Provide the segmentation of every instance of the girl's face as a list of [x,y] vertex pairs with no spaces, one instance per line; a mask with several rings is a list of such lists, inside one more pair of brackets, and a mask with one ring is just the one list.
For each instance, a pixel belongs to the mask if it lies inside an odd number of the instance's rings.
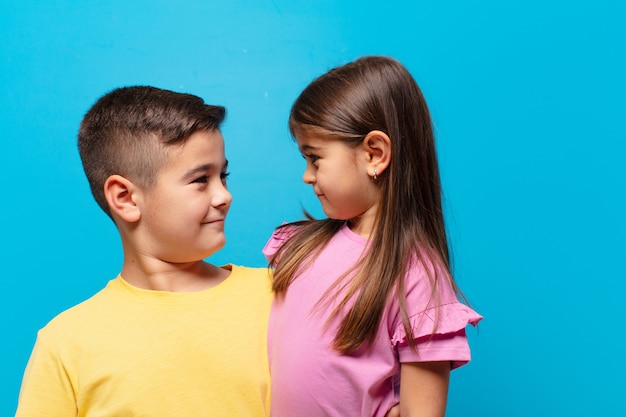
[[296,138],[300,151],[306,160],[306,168],[303,175],[303,182],[311,185],[322,206],[324,213],[330,218],[338,220],[349,220],[351,229],[356,233],[367,237],[371,232],[377,210],[378,190],[372,178],[368,176],[367,165],[369,158],[368,153],[360,146],[352,147],[339,140],[322,138],[312,135],[302,135]]

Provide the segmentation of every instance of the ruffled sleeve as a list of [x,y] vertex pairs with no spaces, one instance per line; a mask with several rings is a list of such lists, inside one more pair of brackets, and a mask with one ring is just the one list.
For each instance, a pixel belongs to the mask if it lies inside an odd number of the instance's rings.
[[483,317],[469,307],[459,302],[453,302],[430,308],[409,318],[413,333],[413,337],[417,345],[417,351],[413,351],[409,346],[404,326],[400,323],[396,328],[391,338],[392,344],[397,347],[401,362],[408,362],[451,361],[453,369],[470,361],[470,352],[465,330],[468,324],[476,326]]
[[267,242],[265,246],[262,251],[265,256],[267,260],[271,262],[278,251],[286,241],[287,241],[297,232],[297,228],[293,226],[287,226],[283,225],[275,230]]

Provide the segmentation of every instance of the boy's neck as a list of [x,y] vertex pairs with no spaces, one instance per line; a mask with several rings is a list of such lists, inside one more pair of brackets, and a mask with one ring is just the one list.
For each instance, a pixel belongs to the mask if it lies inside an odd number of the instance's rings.
[[203,261],[199,261],[185,264],[171,264],[159,262],[145,263],[131,262],[125,261],[121,271],[121,275],[126,282],[136,287],[148,290],[174,292],[193,292],[202,291],[214,287],[224,281],[231,273],[230,269],[221,268]]

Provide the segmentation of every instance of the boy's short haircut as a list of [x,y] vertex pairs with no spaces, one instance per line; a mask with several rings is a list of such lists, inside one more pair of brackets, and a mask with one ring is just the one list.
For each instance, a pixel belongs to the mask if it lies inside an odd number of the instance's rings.
[[196,131],[209,131],[218,129],[225,116],[225,107],[206,104],[200,97],[146,86],[134,86],[115,89],[102,97],[91,107],[82,120],[78,135],[78,147],[84,170],[90,185],[91,191],[99,206],[111,217],[110,209],[104,195],[104,182],[112,175],[120,175],[148,189],[155,185],[158,172],[168,160],[167,145],[182,144]]

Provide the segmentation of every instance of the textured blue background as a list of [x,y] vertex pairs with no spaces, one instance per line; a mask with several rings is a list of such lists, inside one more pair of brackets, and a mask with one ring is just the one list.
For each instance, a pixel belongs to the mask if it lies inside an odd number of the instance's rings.
[[475,308],[486,317],[478,332],[470,332],[475,361],[453,373],[447,416],[553,416],[624,415],[623,380],[624,281],[625,187],[626,5],[621,1],[458,0],[442,1],[200,1],[67,1],[3,0],[0,6],[0,158],[2,239],[0,324],[2,335],[0,416],[14,413],[22,373],[38,328],[61,311],[93,294],[118,272],[121,253],[115,228],[91,199],[78,157],[74,138],[82,115],[99,96],[120,85],[145,84],[197,94],[230,110],[224,127],[234,203],[227,225],[229,243],[212,261],[263,266],[260,249],[275,224],[299,218],[301,205],[320,213],[312,193],[300,181],[303,165],[285,125],[291,102],[313,77],[364,54],[390,54],[405,63],[423,89],[431,107],[436,128],[457,279]]

